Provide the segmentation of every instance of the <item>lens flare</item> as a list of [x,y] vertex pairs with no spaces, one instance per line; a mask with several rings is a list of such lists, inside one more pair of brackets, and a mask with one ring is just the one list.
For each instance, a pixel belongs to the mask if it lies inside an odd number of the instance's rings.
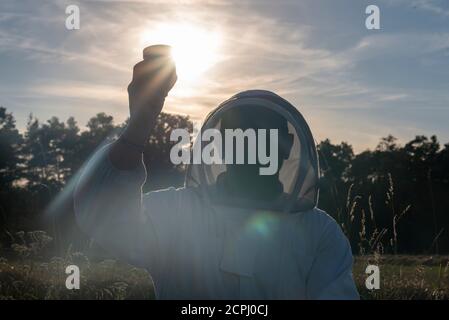
[[190,24],[162,24],[155,27],[149,28],[141,34],[141,38],[142,46],[158,44],[166,44],[172,46],[172,56],[176,63],[179,82],[187,82],[189,83],[193,81],[219,61],[219,50],[221,38],[219,33],[202,29]]
[[278,218],[274,215],[267,212],[260,212],[251,218],[248,222],[247,226],[247,230],[258,235],[266,238],[270,237],[274,233],[276,233],[278,225]]

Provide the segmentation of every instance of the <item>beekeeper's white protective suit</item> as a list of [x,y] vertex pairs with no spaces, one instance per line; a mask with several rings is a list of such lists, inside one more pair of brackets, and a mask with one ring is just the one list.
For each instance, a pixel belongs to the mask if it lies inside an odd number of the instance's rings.
[[77,186],[74,199],[76,215],[79,227],[119,258],[136,265],[148,268],[155,284],[158,299],[359,299],[352,275],[353,260],[349,243],[334,219],[316,207],[318,195],[318,162],[314,142],[308,126],[298,111],[282,98],[270,92],[257,90],[240,93],[220,105],[206,120],[203,128],[220,128],[227,111],[255,105],[274,111],[287,120],[289,133],[293,138],[289,151],[281,165],[278,175],[282,197],[256,203],[252,200],[229,197],[224,200],[216,195],[221,174],[227,170],[226,165],[192,165],[188,169],[185,187],[178,189],[173,188],[142,194],[141,187],[147,177],[144,165],[130,171],[120,171],[109,162],[107,146],[97,152],[86,166]]

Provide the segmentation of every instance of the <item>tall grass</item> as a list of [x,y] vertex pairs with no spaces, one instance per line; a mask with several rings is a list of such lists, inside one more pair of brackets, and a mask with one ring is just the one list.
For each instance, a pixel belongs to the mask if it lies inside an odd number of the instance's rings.
[[[0,258],[0,300],[7,299],[46,299],[50,300],[71,299],[154,299],[153,283],[148,273],[144,270],[120,263],[114,260],[92,261],[83,253],[69,250],[64,257],[55,257],[45,260],[34,258],[27,254],[23,255],[26,251],[21,249],[15,252],[19,255],[12,259]],[[80,269],[80,290],[68,290],[65,285],[67,275],[64,270],[70,265],[77,265]]]
[[[355,258],[354,277],[362,299],[449,299],[449,257],[437,256],[406,256],[398,254],[398,246],[400,242],[399,225],[410,211],[411,206],[396,203],[395,188],[392,176],[388,174],[388,184],[385,196],[385,205],[391,213],[391,228],[378,228],[372,195],[365,197],[354,194],[354,185],[349,186],[344,207],[338,210],[338,219],[344,232],[353,243],[357,243],[358,254]],[[42,230],[32,232],[20,232],[9,236],[14,239],[8,259],[0,257],[0,299],[154,299],[154,290],[150,275],[146,271],[112,260],[95,260],[81,252],[72,252],[70,246],[62,257],[47,257],[48,247],[54,240]],[[81,273],[81,290],[68,290],[65,286],[65,268],[72,264],[79,266]],[[370,263],[380,267],[381,285],[380,290],[368,290],[365,286],[365,269]],[[367,205],[361,205],[365,199]]]
[[[366,199],[361,195],[354,195],[354,184],[349,185],[346,197],[346,203],[344,208],[339,210],[341,219],[336,219],[340,224],[344,233],[352,243],[357,243],[358,255],[380,254],[381,255],[387,252],[394,254],[398,254],[398,247],[399,239],[398,226],[400,221],[410,212],[411,204],[403,205],[396,204],[394,182],[391,174],[388,174],[388,182],[387,189],[385,193],[385,203],[386,209],[391,213],[391,228],[385,227],[379,229],[376,221],[372,195],[367,195],[366,201],[368,213],[362,203]],[[353,230],[360,230],[355,234]]]
[[[385,207],[390,212],[391,222],[391,227],[378,228],[374,207],[372,195],[367,196],[367,211],[360,203],[365,199],[360,195],[354,195],[353,184],[348,189],[345,207],[340,211],[342,219],[340,222],[343,230],[352,243],[357,243],[358,254],[355,259],[354,275],[361,297],[365,299],[449,299],[449,258],[436,256],[405,256],[397,254],[400,240],[399,226],[401,221],[411,212],[411,204],[398,204],[395,197],[395,186],[392,176],[388,173],[387,186],[385,194]],[[381,286],[379,290],[368,290],[365,286],[364,282],[366,278],[365,269],[370,264],[378,265],[380,270]],[[353,228],[358,227],[359,232],[354,235]],[[441,232],[434,239],[438,239]],[[361,224],[356,227],[356,223]]]

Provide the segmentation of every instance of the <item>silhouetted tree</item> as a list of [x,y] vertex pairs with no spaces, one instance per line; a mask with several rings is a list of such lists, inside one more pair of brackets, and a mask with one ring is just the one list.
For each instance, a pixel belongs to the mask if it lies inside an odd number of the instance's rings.
[[[338,220],[350,240],[355,253],[364,253],[380,245],[385,252],[424,253],[449,253],[449,153],[449,144],[441,146],[436,136],[418,136],[401,146],[395,137],[388,135],[380,140],[374,150],[368,150],[355,154],[351,145],[345,142],[334,144],[328,139],[318,144],[322,175],[319,205]],[[89,120],[85,130],[81,130],[72,116],[65,123],[54,116],[42,124],[31,114],[24,134],[17,130],[13,115],[0,106],[0,243],[7,247],[17,230],[32,230],[46,228],[40,219],[46,207],[62,189],[66,196],[58,208],[58,229],[48,229],[66,248],[81,233],[76,229],[71,198],[73,183],[68,184],[96,149],[116,139],[127,123],[115,124],[112,116],[100,112]],[[152,131],[144,152],[144,160],[149,176],[144,191],[172,186],[183,186],[185,166],[174,166],[170,160],[170,149],[177,141],[170,141],[170,134],[174,128],[185,128],[192,132],[192,124],[188,117],[162,113]]]
[[20,176],[19,171],[22,160],[20,157],[20,148],[23,141],[22,137],[16,127],[14,118],[11,113],[8,113],[4,107],[0,107],[0,186],[5,189],[11,188],[11,184]]

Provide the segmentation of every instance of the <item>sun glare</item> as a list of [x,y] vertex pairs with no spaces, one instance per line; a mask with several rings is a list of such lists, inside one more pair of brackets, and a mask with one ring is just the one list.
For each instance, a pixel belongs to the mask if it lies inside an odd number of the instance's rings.
[[164,24],[153,28],[149,29],[142,33],[142,45],[145,46],[156,44],[166,44],[172,46],[172,56],[176,63],[178,78],[178,82],[191,82],[196,79],[219,60],[220,34],[211,31],[201,29],[189,24]]

